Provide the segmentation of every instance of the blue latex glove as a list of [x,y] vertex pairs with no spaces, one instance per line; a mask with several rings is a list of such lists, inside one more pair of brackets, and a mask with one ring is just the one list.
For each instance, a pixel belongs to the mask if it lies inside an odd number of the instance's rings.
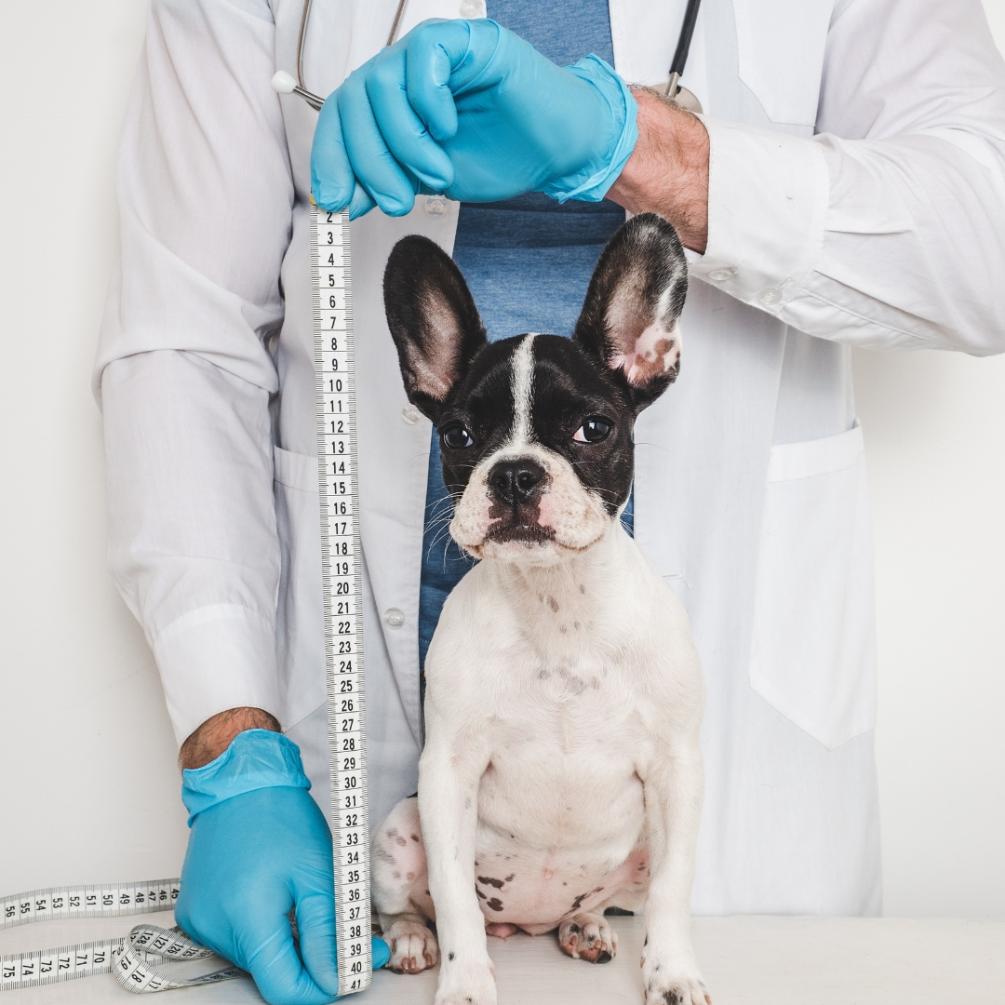
[[[175,912],[177,923],[190,937],[251,974],[263,998],[272,1005],[321,1005],[337,998],[338,984],[331,833],[325,817],[308,793],[311,784],[304,773],[298,746],[281,733],[253,728],[238,734],[220,756],[203,767],[184,771],[182,792],[191,830]],[[384,966],[390,955],[385,941],[373,939],[374,967]],[[294,944],[289,913],[295,907],[300,953]]]
[[388,215],[401,215],[411,210],[416,192],[442,191],[452,199],[477,202],[503,200],[531,191],[543,192],[561,202],[571,199],[600,201],[617,178],[637,142],[636,103],[627,86],[608,64],[592,53],[567,68],[558,67],[524,40],[490,19],[425,21],[353,72],[323,104],[314,136],[312,155],[312,188],[315,201],[328,212],[348,208],[352,219],[377,205]]

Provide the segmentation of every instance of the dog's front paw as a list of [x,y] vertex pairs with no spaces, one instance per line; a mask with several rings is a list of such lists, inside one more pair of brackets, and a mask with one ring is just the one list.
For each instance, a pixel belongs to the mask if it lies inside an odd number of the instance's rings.
[[643,954],[642,966],[645,995],[645,1005],[712,1005],[712,998],[694,965],[683,965],[676,963],[670,958],[662,961],[657,957]]
[[495,981],[491,962],[464,964],[445,955],[442,967],[434,1005],[496,1005],[497,997]]

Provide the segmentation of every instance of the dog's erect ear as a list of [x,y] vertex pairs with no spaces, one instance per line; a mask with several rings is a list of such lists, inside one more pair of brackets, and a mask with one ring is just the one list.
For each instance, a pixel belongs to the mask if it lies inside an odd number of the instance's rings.
[[650,404],[676,379],[680,364],[681,344],[678,319],[684,305],[687,286],[687,268],[683,250],[674,228],[657,214],[645,213],[628,220],[608,243],[593,274],[575,332],[576,342],[600,365],[610,370],[638,410]]
[[454,262],[435,242],[417,234],[402,239],[394,246],[386,266],[383,283],[384,304],[388,325],[397,348],[405,389],[410,401],[435,423],[447,394],[458,381],[475,354],[486,342],[485,332],[466,283]]

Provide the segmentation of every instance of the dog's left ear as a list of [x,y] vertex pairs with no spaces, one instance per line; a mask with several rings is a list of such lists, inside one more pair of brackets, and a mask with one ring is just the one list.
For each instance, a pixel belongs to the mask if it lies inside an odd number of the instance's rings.
[[629,399],[638,411],[650,404],[673,382],[679,373],[681,349],[678,319],[684,305],[687,286],[687,266],[682,247],[673,226],[653,212],[633,216],[609,241],[593,274],[574,336],[579,345],[625,389]]
[[457,266],[436,243],[420,235],[411,235],[400,240],[393,248],[385,269],[383,288],[386,319],[397,349],[402,377],[409,400],[435,423],[449,392],[460,379],[476,353],[486,342],[486,335],[470,292]]

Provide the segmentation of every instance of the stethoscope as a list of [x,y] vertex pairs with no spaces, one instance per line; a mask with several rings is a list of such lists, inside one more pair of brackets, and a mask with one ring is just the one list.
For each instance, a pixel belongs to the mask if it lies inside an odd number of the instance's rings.
[[[680,84],[687,61],[694,29],[702,0],[688,0],[673,59],[669,69],[668,79],[663,91],[664,97],[681,108],[697,113],[702,112],[702,106],[694,93]],[[274,87],[284,93],[296,93],[316,110],[320,110],[324,99],[307,89],[304,82],[303,59],[313,0],[304,0],[297,49],[297,76],[296,81],[288,74],[279,71],[274,78]],[[386,42],[387,47],[394,43],[407,5],[407,0],[398,0],[395,14]]]

